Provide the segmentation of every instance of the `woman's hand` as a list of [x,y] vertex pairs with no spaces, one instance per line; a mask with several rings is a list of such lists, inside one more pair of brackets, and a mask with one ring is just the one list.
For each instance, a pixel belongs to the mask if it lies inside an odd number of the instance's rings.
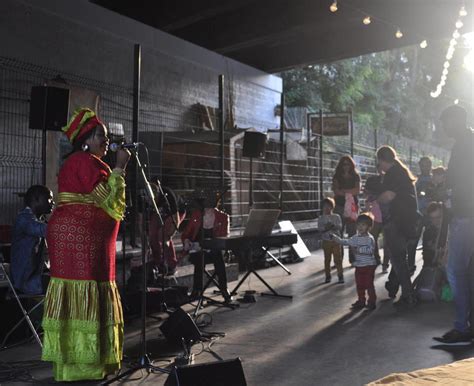
[[114,167],[119,168],[125,170],[126,168],[131,155],[130,151],[126,149],[119,149],[116,154],[116,166]]

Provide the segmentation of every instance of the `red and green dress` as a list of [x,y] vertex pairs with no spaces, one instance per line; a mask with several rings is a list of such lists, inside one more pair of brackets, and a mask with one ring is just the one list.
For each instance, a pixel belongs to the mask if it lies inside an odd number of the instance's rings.
[[43,360],[53,362],[54,377],[58,381],[72,381],[90,379],[101,379],[106,375],[119,369],[122,357],[123,335],[123,317],[120,299],[115,280],[115,245],[120,221],[125,210],[125,181],[119,170],[114,172],[100,159],[87,152],[77,152],[69,156],[60,171],[58,178],[59,197],[57,207],[53,213],[48,225],[47,238],[51,270],[51,278],[46,295],[43,322],[44,335]]

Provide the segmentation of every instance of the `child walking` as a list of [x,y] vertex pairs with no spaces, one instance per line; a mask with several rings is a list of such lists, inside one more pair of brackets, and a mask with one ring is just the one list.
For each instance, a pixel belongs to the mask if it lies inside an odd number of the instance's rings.
[[[369,214],[362,214],[358,216],[356,224],[357,228],[357,234],[348,239],[343,239],[336,235],[332,235],[333,240],[342,245],[347,245],[354,249],[355,259],[353,264],[355,267],[355,276],[358,298],[356,302],[352,304],[352,309],[361,309],[365,307],[371,310],[376,309],[376,295],[374,285],[374,275],[377,264],[374,254],[375,248],[375,241],[373,236],[369,233],[373,225],[373,217]],[[368,296],[366,304],[366,291]]]
[[339,236],[342,228],[342,221],[339,215],[333,213],[335,202],[332,198],[325,198],[322,202],[322,209],[323,213],[318,220],[318,229],[322,234],[322,247],[324,252],[325,274],[325,283],[331,282],[331,269],[330,265],[332,256],[334,259],[334,263],[336,267],[338,275],[338,283],[344,283],[342,263],[343,258],[341,246],[330,238],[333,235]]

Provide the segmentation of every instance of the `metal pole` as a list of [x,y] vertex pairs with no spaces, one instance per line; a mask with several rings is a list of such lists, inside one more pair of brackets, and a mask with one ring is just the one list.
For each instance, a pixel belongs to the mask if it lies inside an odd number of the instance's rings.
[[280,210],[283,210],[283,185],[284,159],[284,151],[285,129],[285,123],[284,119],[285,109],[285,96],[283,90],[281,95],[280,114],[280,182],[279,186],[280,194],[279,206]]
[[312,191],[313,183],[313,170],[311,166],[312,166],[310,160],[311,160],[310,153],[311,149],[310,146],[311,132],[310,121],[310,117],[309,113],[306,114],[307,118],[307,145],[306,143],[307,151],[307,170],[309,170],[308,187],[308,195],[310,203],[310,205],[313,204],[313,189]]
[[[134,68],[133,91],[133,105],[132,128],[132,142],[139,142],[139,119],[140,97],[141,67],[141,48],[140,44],[134,44]],[[132,163],[130,170],[130,191],[133,210],[131,211],[130,222],[132,226],[130,228],[130,242],[132,246],[136,246],[136,227],[138,204],[137,195],[138,197],[137,174],[138,174],[137,165],[135,159],[131,159]]]
[[[218,89],[219,97],[219,128],[220,150],[220,190],[222,194],[225,190],[225,149],[224,126],[225,120],[224,109],[224,75],[219,75]],[[221,202],[221,207],[224,208],[224,195],[220,196]]]
[[351,108],[350,113],[350,147],[351,157],[354,157],[354,138],[353,119],[353,113]]
[[375,160],[376,174],[378,174],[377,165],[376,150],[377,152],[378,146],[378,132],[376,128],[374,130],[374,158]]
[[412,164],[413,150],[411,145],[409,148],[409,167],[411,171],[412,168]]
[[319,177],[320,199],[321,203],[324,198],[324,193],[323,188],[324,190],[323,175],[323,161],[324,163],[323,154],[323,147],[324,131],[323,116],[323,112],[321,109],[319,113],[320,123],[320,141],[319,139],[320,149],[319,159],[320,167],[319,173],[320,179]]
[[253,157],[250,157],[249,170],[249,211],[250,213],[250,209],[252,209],[254,201],[253,203]]

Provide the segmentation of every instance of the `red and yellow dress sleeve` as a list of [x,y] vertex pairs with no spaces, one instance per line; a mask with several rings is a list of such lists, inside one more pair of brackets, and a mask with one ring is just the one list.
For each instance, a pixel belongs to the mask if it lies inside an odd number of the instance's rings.
[[59,179],[59,194],[58,198],[61,205],[82,203],[83,204],[92,204],[103,209],[109,216],[118,221],[122,219],[126,208],[125,199],[125,180],[121,169],[110,170],[109,166],[98,158],[88,153],[77,153],[68,159],[69,165],[65,165]]

